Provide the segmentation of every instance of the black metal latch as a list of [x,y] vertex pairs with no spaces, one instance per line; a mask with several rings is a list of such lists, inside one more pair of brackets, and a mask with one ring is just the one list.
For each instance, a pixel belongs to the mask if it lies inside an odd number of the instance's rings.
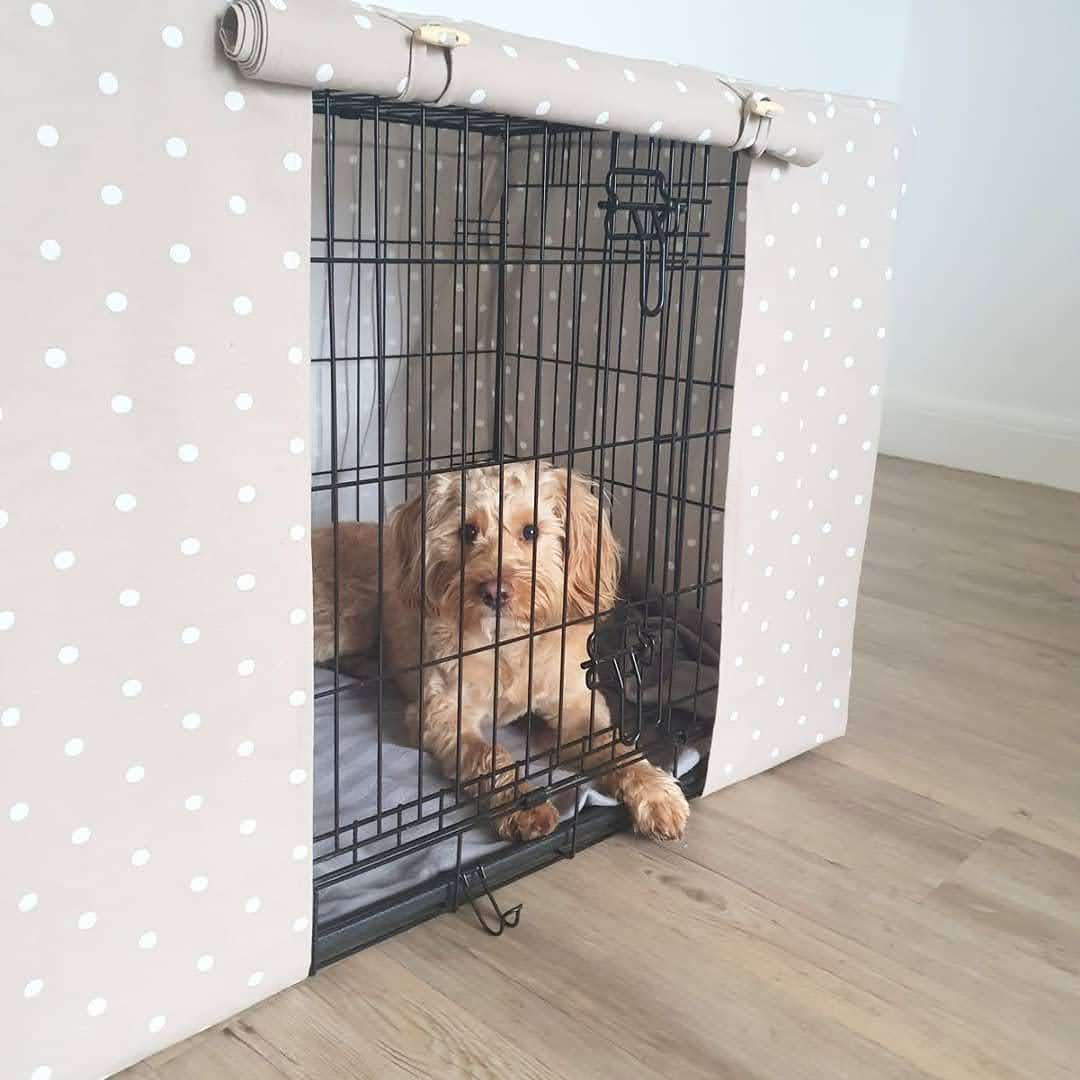
[[[599,629],[588,636],[587,649],[590,659],[581,665],[585,673],[586,686],[591,690],[609,690],[617,701],[615,721],[622,742],[636,745],[642,734],[642,707],[640,697],[643,669],[648,670],[652,666],[655,656],[655,640],[638,622],[627,622],[616,627]],[[627,692],[629,681],[634,683],[632,694]],[[617,632],[618,640],[612,640]]]
[[[678,234],[680,216],[688,204],[686,199],[677,198],[671,194],[666,177],[659,169],[627,166],[613,166],[608,173],[605,185],[608,198],[598,204],[605,211],[604,224],[605,234],[609,242],[637,240],[639,247],[640,275],[639,293],[642,310],[647,317],[660,314],[666,299],[668,250],[670,240]],[[654,261],[658,266],[657,300],[654,306],[649,303],[649,277]],[[629,181],[629,197],[623,197],[619,189],[620,177]],[[617,229],[616,214],[626,214],[625,227]]]
[[[482,928],[491,936],[500,936],[506,928],[513,928],[518,925],[523,905],[520,903],[504,911],[499,906],[488,885],[482,864],[471,871],[464,871],[460,876],[465,889],[465,893]],[[494,912],[496,919],[495,924],[491,925],[482,913],[470,884],[470,878],[473,874],[479,884],[480,894],[486,898]]]

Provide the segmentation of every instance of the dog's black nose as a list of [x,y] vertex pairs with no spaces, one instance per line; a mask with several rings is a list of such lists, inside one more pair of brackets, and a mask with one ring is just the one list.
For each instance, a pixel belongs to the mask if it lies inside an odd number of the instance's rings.
[[497,581],[489,581],[480,586],[480,593],[483,603],[494,611],[505,605],[509,599],[509,594],[505,586],[500,588]]

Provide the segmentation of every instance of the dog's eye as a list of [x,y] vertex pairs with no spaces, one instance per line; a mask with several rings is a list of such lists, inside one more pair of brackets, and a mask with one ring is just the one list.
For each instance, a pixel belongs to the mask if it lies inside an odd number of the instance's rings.
[[460,538],[464,544],[472,544],[476,539],[478,535],[478,528],[474,525],[470,523],[462,526],[460,530]]
[[523,539],[527,541],[531,541],[535,539],[538,534],[537,526],[531,523],[524,526],[521,534]]

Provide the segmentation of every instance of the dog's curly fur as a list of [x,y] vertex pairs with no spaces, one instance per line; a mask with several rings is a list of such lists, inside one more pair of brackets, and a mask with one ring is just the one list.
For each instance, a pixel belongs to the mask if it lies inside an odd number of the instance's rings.
[[[511,757],[482,733],[494,717],[497,727],[513,722],[528,711],[555,726],[562,706],[561,743],[574,745],[564,756],[581,763],[582,739],[595,732],[584,765],[611,760],[611,717],[603,697],[587,689],[583,670],[592,620],[565,628],[565,664],[560,661],[563,615],[569,623],[615,606],[620,572],[620,552],[607,516],[585,477],[547,464],[515,463],[502,467],[502,514],[499,510],[500,470],[493,466],[431,477],[423,502],[417,495],[388,516],[384,539],[382,620],[376,628],[378,526],[361,523],[338,526],[338,655],[368,653],[378,632],[382,636],[385,668],[398,674],[413,738],[437,759],[446,776],[476,781],[493,806],[514,800],[527,786],[516,781]],[[637,831],[657,839],[681,838],[690,809],[672,776],[642,760],[600,776],[598,786],[624,803]],[[316,661],[334,658],[333,529],[319,529],[313,533]],[[506,838],[530,839],[551,833],[559,821],[555,808],[548,802],[499,817],[497,830]],[[499,676],[496,702],[494,658],[495,612],[483,596],[502,592],[499,620]],[[529,640],[511,641],[527,635],[533,625],[531,695],[529,699]],[[419,656],[426,661],[446,659],[417,671]],[[458,737],[459,665],[461,688],[460,743]],[[420,647],[420,607],[424,606],[422,651]]]

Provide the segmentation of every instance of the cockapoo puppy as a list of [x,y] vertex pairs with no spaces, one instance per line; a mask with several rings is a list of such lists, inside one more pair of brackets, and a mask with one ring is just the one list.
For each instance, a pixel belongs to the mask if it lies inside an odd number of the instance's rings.
[[[407,701],[406,714],[414,740],[436,758],[446,776],[475,784],[491,806],[515,801],[528,786],[515,775],[513,758],[484,732],[514,722],[529,712],[559,731],[561,759],[575,769],[611,761],[614,734],[606,701],[586,686],[584,667],[593,613],[609,611],[616,603],[621,555],[606,513],[585,477],[547,464],[512,463],[503,467],[501,516],[499,467],[487,467],[430,477],[423,503],[418,495],[390,512],[385,528],[381,626],[375,627],[378,525],[343,523],[338,526],[338,652],[343,656],[371,651],[377,631],[383,639],[384,671],[393,672]],[[595,785],[625,804],[637,832],[659,839],[681,838],[690,809],[673,777],[645,760],[602,773]],[[334,596],[333,529],[313,533],[316,661],[334,657]],[[549,834],[559,822],[555,806],[546,802],[503,814],[495,825],[503,838],[531,839]],[[529,618],[533,625],[531,694],[529,698]],[[495,625],[499,635],[497,699],[495,684]],[[565,661],[561,662],[565,583]],[[437,662],[418,670],[419,658]],[[420,608],[424,607],[422,647]]]

